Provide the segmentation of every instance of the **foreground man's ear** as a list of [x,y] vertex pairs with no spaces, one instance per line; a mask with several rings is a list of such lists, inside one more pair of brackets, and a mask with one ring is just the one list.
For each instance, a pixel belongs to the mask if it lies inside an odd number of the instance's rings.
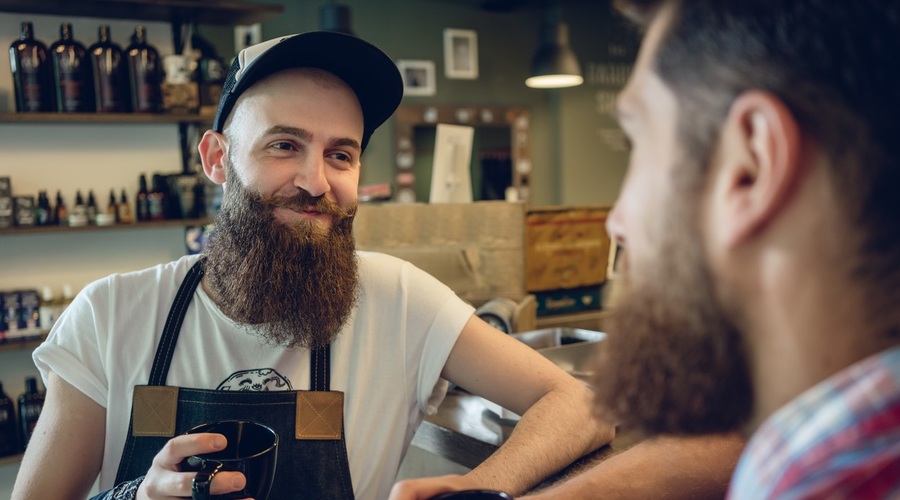
[[223,184],[226,180],[227,141],[223,134],[208,129],[204,134],[198,146],[200,157],[205,174],[211,181],[217,184]]
[[765,228],[778,214],[790,197],[804,173],[805,165],[801,160],[802,137],[794,116],[782,101],[772,94],[760,91],[752,91],[741,95],[734,101],[723,124],[712,177],[709,213],[721,242],[728,247],[738,245]]

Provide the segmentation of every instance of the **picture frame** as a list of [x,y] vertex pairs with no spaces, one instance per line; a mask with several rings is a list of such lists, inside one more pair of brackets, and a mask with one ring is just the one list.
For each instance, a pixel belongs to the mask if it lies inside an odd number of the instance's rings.
[[430,96],[436,94],[436,86],[435,65],[433,61],[425,60],[398,60],[397,65],[402,78],[404,90],[404,95],[417,96]]
[[445,76],[449,79],[478,79],[478,54],[477,31],[471,30],[446,28],[444,32],[444,64]]

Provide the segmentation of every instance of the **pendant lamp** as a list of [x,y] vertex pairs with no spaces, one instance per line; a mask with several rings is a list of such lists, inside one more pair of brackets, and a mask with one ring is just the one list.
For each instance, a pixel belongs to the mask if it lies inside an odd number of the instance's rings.
[[351,35],[355,35],[351,27],[351,14],[350,7],[346,5],[330,2],[320,7],[319,14],[319,29],[327,31],[333,31]]
[[524,81],[528,87],[537,88],[560,88],[576,86],[584,83],[579,62],[570,45],[568,25],[561,21],[549,21],[544,24],[542,31],[541,44],[533,56],[531,76]]

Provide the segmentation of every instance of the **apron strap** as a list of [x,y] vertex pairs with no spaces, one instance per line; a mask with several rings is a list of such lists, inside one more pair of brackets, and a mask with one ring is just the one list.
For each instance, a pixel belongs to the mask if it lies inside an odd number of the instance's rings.
[[324,347],[313,349],[310,354],[311,358],[310,367],[310,391],[330,391],[330,343]]
[[155,356],[148,384],[152,386],[161,386],[165,384],[175,347],[187,309],[196,290],[203,277],[205,270],[205,256],[191,267],[181,285],[170,309]]

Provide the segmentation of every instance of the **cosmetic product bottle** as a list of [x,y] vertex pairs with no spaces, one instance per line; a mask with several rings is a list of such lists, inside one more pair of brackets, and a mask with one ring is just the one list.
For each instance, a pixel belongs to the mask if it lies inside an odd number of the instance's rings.
[[117,206],[117,219],[118,223],[123,224],[129,224],[133,222],[133,218],[132,213],[125,189],[122,189],[121,194],[120,200]]
[[148,113],[153,113],[161,111],[161,93],[162,73],[159,54],[155,47],[148,43],[145,28],[141,26],[137,26],[132,37],[131,43],[125,50],[126,64],[127,68],[131,101],[131,108],[133,112]]
[[57,191],[56,198],[56,203],[54,208],[53,223],[55,225],[68,225],[68,212],[60,191]]
[[107,113],[127,111],[129,103],[128,92],[128,78],[127,69],[122,49],[111,40],[109,24],[99,25],[98,32],[98,41],[88,48],[88,56],[91,64],[95,107],[95,111]]
[[51,73],[46,46],[41,42],[35,39],[33,35],[33,22],[21,22],[21,31],[19,39],[13,42],[9,47],[10,63],[13,81],[16,111],[21,112],[49,112],[52,108],[53,100],[51,88]]
[[0,382],[0,457],[19,453],[18,436],[14,403],[3,390],[2,382]]
[[72,23],[65,22],[60,25],[60,39],[51,45],[49,52],[52,64],[55,110],[59,112],[84,112],[93,111],[90,64],[84,46],[73,38]]
[[36,424],[43,407],[45,396],[44,392],[38,390],[37,378],[30,376],[25,378],[26,392],[21,394],[18,399],[18,407],[20,430],[20,437],[21,449],[25,449],[33,433]]

